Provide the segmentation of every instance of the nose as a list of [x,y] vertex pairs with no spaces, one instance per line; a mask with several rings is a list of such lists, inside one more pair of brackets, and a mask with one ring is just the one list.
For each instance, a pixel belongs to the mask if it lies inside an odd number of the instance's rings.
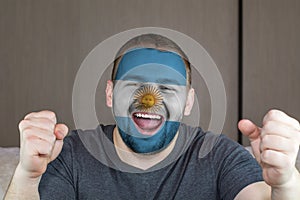
[[145,94],[143,97],[142,95],[141,102],[143,105],[144,106],[147,108],[148,108],[152,107],[155,103],[155,96],[154,98],[153,94]]
[[147,84],[140,87],[135,93],[134,97],[135,101],[135,105],[137,109],[148,112],[149,111],[153,111],[153,112],[160,108],[162,105],[163,98],[159,90],[156,86]]

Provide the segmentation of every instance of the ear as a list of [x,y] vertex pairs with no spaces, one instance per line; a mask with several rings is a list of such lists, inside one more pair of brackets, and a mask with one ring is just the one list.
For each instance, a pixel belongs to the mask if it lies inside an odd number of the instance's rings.
[[188,92],[186,103],[184,113],[185,117],[186,116],[190,115],[190,113],[192,109],[194,102],[194,97],[195,93],[193,88],[191,88]]
[[112,107],[112,103],[113,89],[113,82],[110,80],[107,81],[106,92],[106,105],[111,108]]

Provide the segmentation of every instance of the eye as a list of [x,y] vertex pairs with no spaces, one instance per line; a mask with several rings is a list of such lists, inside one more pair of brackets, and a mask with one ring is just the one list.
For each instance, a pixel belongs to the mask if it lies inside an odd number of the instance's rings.
[[139,84],[134,82],[129,82],[131,83],[128,83],[124,86],[135,86],[135,87],[139,86]]
[[160,90],[165,91],[175,91],[174,88],[164,85],[160,85],[159,88]]

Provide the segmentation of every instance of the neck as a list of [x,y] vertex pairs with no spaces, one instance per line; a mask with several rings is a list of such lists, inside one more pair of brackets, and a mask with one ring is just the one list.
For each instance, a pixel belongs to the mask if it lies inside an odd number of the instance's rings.
[[114,146],[119,157],[123,162],[130,165],[143,170],[146,170],[157,164],[166,158],[172,151],[175,145],[178,135],[178,131],[174,138],[168,146],[164,149],[163,150],[156,153],[150,154],[142,154],[133,152],[124,142],[120,135],[119,130],[118,132],[117,126],[114,130],[113,135]]

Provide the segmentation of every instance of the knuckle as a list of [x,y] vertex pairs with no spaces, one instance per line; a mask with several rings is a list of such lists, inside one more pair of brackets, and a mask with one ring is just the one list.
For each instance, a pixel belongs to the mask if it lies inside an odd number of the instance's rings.
[[261,157],[261,161],[264,163],[271,164],[272,162],[272,156],[269,150],[266,150],[262,152]]
[[51,155],[52,151],[52,145],[50,144],[48,144],[45,149],[45,153],[49,156]]
[[274,122],[270,120],[269,120],[267,121],[266,121],[263,127],[265,131],[269,131],[273,128],[274,124]]
[[24,119],[28,119],[29,118],[36,114],[36,112],[30,112],[32,113],[27,113],[29,114],[25,115]]
[[56,136],[53,134],[50,135],[50,140],[51,144],[54,144],[56,140]]
[[267,155],[267,151],[262,151],[261,156],[261,161],[265,162],[267,157],[269,157]]
[[24,119],[20,121],[18,126],[20,131],[22,131],[27,125],[28,127],[28,121]]
[[272,156],[273,152],[272,154],[272,151],[267,149],[268,150],[264,150],[261,155],[262,155],[262,159],[266,161],[267,160],[269,160]]
[[270,117],[278,115],[279,111],[275,109],[272,109],[268,111],[268,114]]
[[270,109],[272,110],[269,110],[267,114],[266,113],[267,119],[271,120],[275,120],[276,119],[281,115],[281,111],[274,109]]
[[56,118],[56,114],[52,111],[48,110],[43,111],[46,113],[49,118]]
[[299,150],[299,146],[297,142],[295,141],[291,141],[290,145],[289,146],[292,152],[295,152],[296,156],[297,155]]
[[261,142],[263,146],[264,145],[268,144],[270,139],[269,135],[265,135],[261,138]]
[[31,127],[27,127],[23,129],[22,132],[23,136],[27,136],[31,135],[31,134],[33,130],[33,128]]
[[48,129],[53,130],[55,126],[55,124],[52,120],[45,118],[40,121],[44,124],[44,126],[48,127]]

